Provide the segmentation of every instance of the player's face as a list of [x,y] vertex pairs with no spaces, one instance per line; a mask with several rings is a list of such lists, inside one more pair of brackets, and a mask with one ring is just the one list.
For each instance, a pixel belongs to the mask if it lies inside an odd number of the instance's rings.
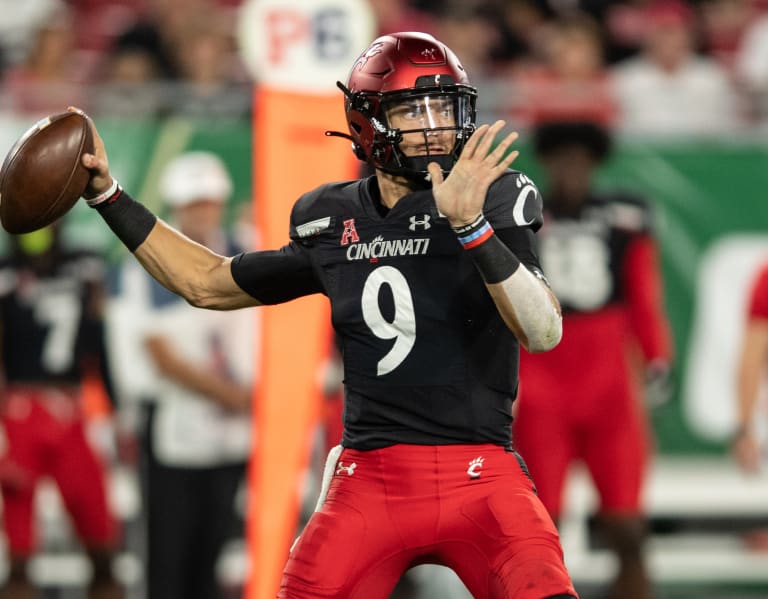
[[[425,96],[409,99],[399,103],[386,107],[386,117],[391,128],[399,129],[403,134],[403,138],[400,144],[401,151],[407,156],[419,156],[450,153],[454,147],[456,134],[455,128],[456,120],[454,110],[454,103],[449,96]],[[439,128],[448,128],[443,131]]]
[[572,145],[563,147],[553,152],[542,160],[542,164],[547,172],[550,184],[555,197],[560,201],[570,204],[579,204],[587,199],[592,183],[592,177],[597,164],[596,160],[589,150],[579,145]]
[[221,223],[224,207],[223,202],[212,199],[201,199],[177,208],[174,212],[174,218],[179,229],[186,235],[195,241],[204,244],[208,243],[213,232],[217,231]]

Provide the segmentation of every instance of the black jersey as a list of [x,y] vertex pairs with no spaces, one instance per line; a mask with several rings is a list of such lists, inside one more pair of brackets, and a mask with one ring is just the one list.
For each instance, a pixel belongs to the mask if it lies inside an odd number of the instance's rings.
[[[292,210],[290,233],[292,242],[278,251],[243,254],[233,261],[232,273],[239,286],[264,303],[274,303],[320,291],[330,298],[333,324],[341,344],[345,376],[344,446],[369,450],[397,443],[432,444],[477,443],[508,445],[512,402],[517,390],[519,344],[501,318],[476,269],[444,217],[439,216],[431,190],[417,191],[404,197],[388,212],[380,207],[376,177],[363,180],[325,185],[301,197]],[[525,175],[511,170],[490,187],[483,211],[499,236],[528,268],[539,269],[532,235],[542,224],[542,203],[537,189]]]
[[103,263],[97,256],[83,252],[64,252],[46,274],[37,274],[31,268],[9,259],[0,262],[0,327],[2,331],[2,363],[7,383],[36,383],[78,384],[82,381],[84,360],[90,356],[99,359],[103,351],[102,321],[94,315],[93,305],[95,285],[99,284],[103,276]]
[[620,192],[591,195],[577,215],[562,215],[555,210],[546,212],[546,229],[537,237],[538,251],[551,287],[560,301],[563,312],[595,312],[611,304],[620,304],[627,300],[628,279],[632,280],[634,285],[642,285],[644,275],[628,272],[626,261],[627,253],[633,241],[651,234],[652,214],[648,205],[641,197]]

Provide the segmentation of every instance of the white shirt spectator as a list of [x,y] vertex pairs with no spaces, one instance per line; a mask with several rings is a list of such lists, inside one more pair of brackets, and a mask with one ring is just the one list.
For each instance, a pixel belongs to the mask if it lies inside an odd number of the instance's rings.
[[735,67],[738,78],[752,90],[765,92],[768,88],[768,14],[758,19],[746,30],[735,61]]
[[641,53],[616,65],[612,72],[615,93],[619,106],[618,129],[622,132],[648,136],[730,134],[739,121],[737,97],[727,72],[713,59],[695,53],[695,15],[690,5],[682,0],[653,0],[643,8],[644,24],[642,39],[643,45]]
[[655,136],[689,134],[715,134],[732,132],[739,120],[735,93],[724,70],[713,60],[693,55],[674,71],[665,71],[643,55],[618,64],[613,71],[614,90],[619,106],[618,128],[622,132]]

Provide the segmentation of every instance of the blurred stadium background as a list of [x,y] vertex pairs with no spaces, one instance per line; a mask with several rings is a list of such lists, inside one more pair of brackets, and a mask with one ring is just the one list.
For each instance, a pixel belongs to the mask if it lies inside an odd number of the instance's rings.
[[[617,136],[616,151],[601,171],[601,184],[643,192],[654,203],[661,246],[667,307],[673,327],[677,358],[672,401],[650,411],[658,451],[647,492],[652,528],[651,565],[662,597],[732,598],[768,596],[768,474],[748,478],[739,472],[727,452],[734,425],[734,364],[748,282],[759,262],[768,256],[768,131],[760,89],[747,84],[734,65],[750,26],[768,11],[759,0],[708,0],[686,4],[696,35],[696,54],[723,66],[739,108],[732,115],[712,114],[728,126],[651,132],[625,128],[620,111],[609,118]],[[235,190],[228,221],[248,234],[254,190],[252,112],[253,79],[242,64],[235,37],[239,1],[75,0],[69,2],[0,0],[0,46],[3,58],[0,74],[0,150],[4,153],[33,121],[75,103],[96,117],[110,153],[111,168],[124,186],[158,211],[157,176],[163,164],[183,150],[204,149],[221,154],[234,176]],[[600,27],[608,49],[599,70],[601,77],[641,50],[616,34],[632,15],[641,21],[645,2],[553,2],[538,1],[391,2],[389,9],[371,1],[381,28],[429,29],[471,63],[467,65],[480,92],[480,123],[503,117],[521,132],[519,167],[539,182],[539,168],[530,152],[526,133],[538,118],[524,111],[530,64],[547,69],[548,54],[531,39],[534,28],[544,28],[580,10]],[[572,574],[586,598],[609,578],[613,563],[589,533],[594,500],[582,473],[576,471],[570,489],[562,537]],[[47,597],[75,598],[85,573],[55,492],[47,487],[39,498],[45,552],[35,561],[34,576],[49,589]],[[140,561],[137,554],[142,523],[140,500],[131,468],[115,462],[113,492],[116,508],[127,525],[126,547],[118,568],[140,598]],[[95,213],[82,204],[66,218],[67,242],[97,249],[114,265],[124,253]],[[243,542],[235,539],[222,564],[222,576],[231,581],[235,598],[246,569]],[[496,24],[495,45],[477,44],[476,32]],[[602,91],[597,83],[580,91],[595,99]],[[549,97],[566,96],[564,89],[554,86]],[[517,10],[515,19],[493,19]],[[457,34],[454,21],[463,19],[463,27]],[[762,405],[763,421],[768,424],[768,409]],[[0,236],[0,253],[8,241]]]

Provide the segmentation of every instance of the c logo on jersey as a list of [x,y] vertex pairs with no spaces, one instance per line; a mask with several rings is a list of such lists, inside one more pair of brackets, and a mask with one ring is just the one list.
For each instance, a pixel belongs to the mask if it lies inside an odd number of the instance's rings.
[[431,228],[430,219],[431,221],[430,214],[424,214],[421,219],[418,219],[416,215],[411,216],[410,221],[409,230],[414,232],[418,229],[425,230]]
[[349,245],[350,241],[354,243],[359,242],[359,237],[355,227],[354,219],[348,219],[343,222],[344,228],[340,243],[341,246]]
[[525,218],[525,208],[527,199],[532,192],[534,198],[537,192],[536,186],[531,183],[527,183],[521,190],[516,199],[513,209],[513,214],[514,220],[517,225],[524,226],[532,224],[534,219],[527,221]]

